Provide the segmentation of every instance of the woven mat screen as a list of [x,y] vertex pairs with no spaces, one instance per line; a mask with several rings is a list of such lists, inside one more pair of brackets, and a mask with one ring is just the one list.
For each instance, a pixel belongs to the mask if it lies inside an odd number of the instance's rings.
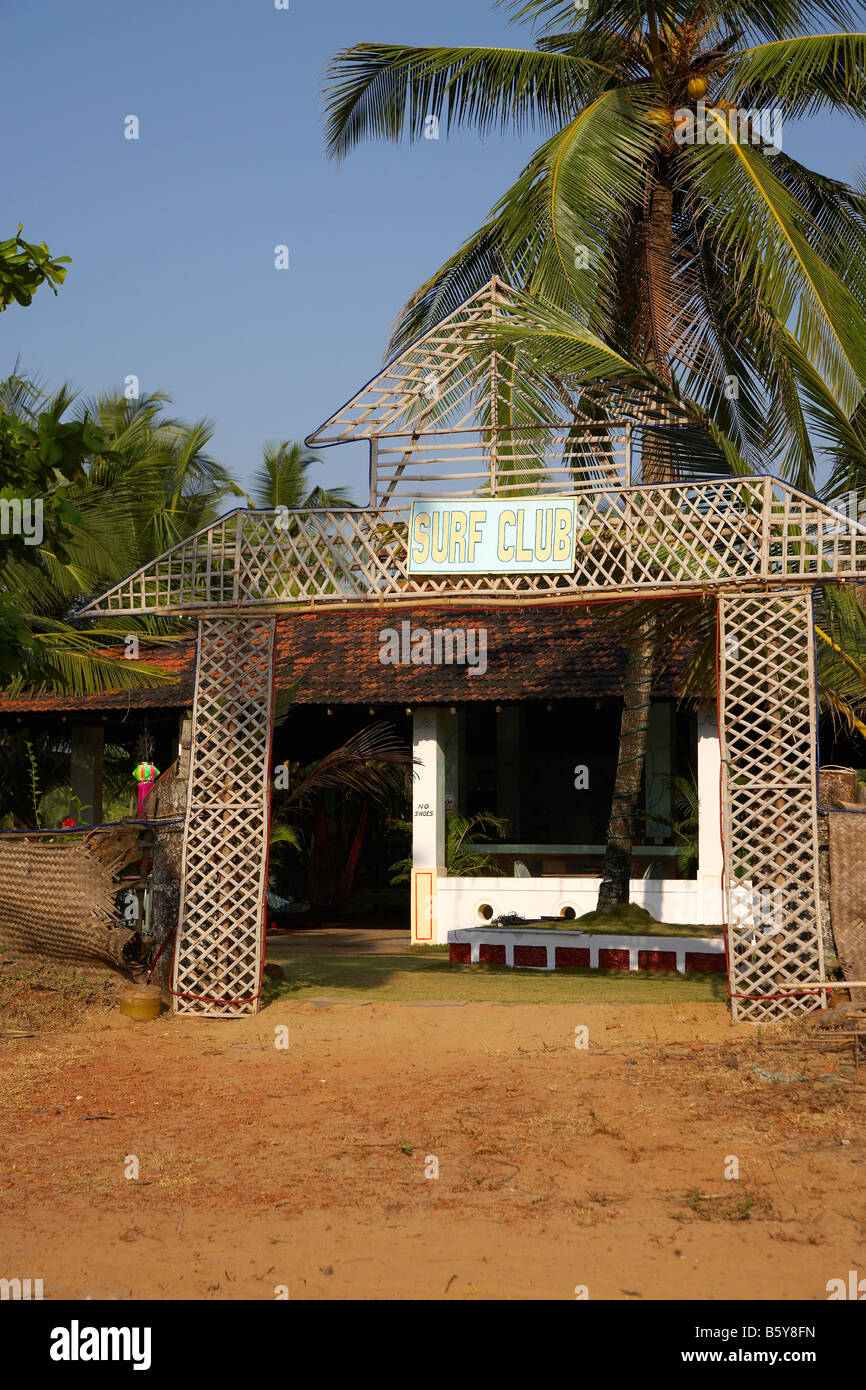
[[[845,979],[866,981],[866,812],[829,812],[830,896],[830,916],[837,954]],[[866,989],[852,989],[851,1002],[859,1007],[866,1007]]]
[[36,964],[51,962],[83,968],[108,968],[128,972],[121,951],[133,932],[116,914],[114,901],[122,868],[140,857],[134,830],[123,829],[115,832],[92,832],[54,842],[0,837],[0,965]]

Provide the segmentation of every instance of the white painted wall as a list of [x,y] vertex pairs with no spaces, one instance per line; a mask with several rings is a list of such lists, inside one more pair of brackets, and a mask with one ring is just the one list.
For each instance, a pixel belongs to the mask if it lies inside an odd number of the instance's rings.
[[[493,907],[495,916],[512,912],[529,919],[545,916],[560,916],[564,907],[573,907],[576,917],[596,908],[600,879],[596,877],[563,877],[536,878],[438,878],[436,885],[436,941],[446,943],[448,931],[481,926],[487,920],[480,913],[481,906],[486,903]],[[698,884],[693,880],[654,880],[632,879],[629,900],[646,909],[658,920],[672,924],[701,924]]]
[[698,868],[699,914],[693,921],[708,924],[724,922],[724,911],[722,881],[723,863],[721,803],[721,757],[716,705],[700,706],[697,716],[698,747],[697,751],[699,807],[699,863]]

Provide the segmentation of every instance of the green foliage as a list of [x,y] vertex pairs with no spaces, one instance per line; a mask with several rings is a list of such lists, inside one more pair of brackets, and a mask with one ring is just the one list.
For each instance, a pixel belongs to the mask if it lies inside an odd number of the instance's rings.
[[16,372],[0,384],[0,500],[18,498],[42,503],[42,536],[40,544],[28,544],[26,536],[4,536],[0,560],[0,640],[0,682],[12,688],[53,686],[79,692],[163,684],[169,679],[150,661],[115,660],[111,650],[130,633],[138,633],[152,645],[172,638],[179,625],[162,619],[130,619],[73,625],[71,619],[80,604],[216,518],[224,496],[241,491],[207,449],[214,429],[206,420],[188,425],[165,414],[168,398],[160,392],[132,401],[115,392],[81,403],[66,386],[49,396],[38,384]]
[[26,669],[32,655],[35,643],[25,618],[21,612],[4,598],[0,596],[0,686]]
[[285,824],[277,824],[272,826],[269,841],[271,849],[283,844],[287,845],[298,853],[303,852],[303,843],[297,830],[292,826]]
[[41,823],[39,805],[41,797],[36,757],[32,743],[28,739],[26,743],[29,771],[29,787],[36,828],[41,829]]
[[699,796],[696,777],[679,775],[668,779],[671,791],[672,808],[675,814],[670,819],[656,813],[643,813],[642,819],[667,826],[677,846],[677,862],[680,870],[685,876],[698,866]]
[[[299,828],[286,822],[272,821],[269,838],[269,887],[276,888],[280,875],[278,871],[284,868],[289,858],[305,854],[306,848]],[[291,852],[288,856],[285,851]]]
[[[446,815],[446,871],[449,876],[501,876],[504,871],[494,856],[468,848],[469,844],[491,842],[495,839],[503,840],[509,827],[509,821],[486,812],[467,817],[452,811]],[[413,864],[411,855],[391,865],[392,885],[409,881]],[[411,821],[395,819],[391,823],[393,829],[411,837],[413,830]]]
[[[404,791],[407,769],[412,767],[413,756],[389,724],[378,720],[323,757],[303,766],[299,763],[289,763],[289,788],[273,790],[270,847],[278,853],[286,846],[295,854],[306,854],[303,829],[316,802],[322,795],[332,789],[355,794],[365,801],[384,805],[394,794]],[[285,700],[281,713],[281,722],[288,717],[290,706]]]
[[69,257],[53,258],[47,246],[43,243],[37,245],[24,241],[20,235],[24,224],[19,224],[15,237],[0,242],[0,313],[14,302],[24,306],[30,305],[33,295],[41,285],[47,283],[56,295],[56,287],[64,281]]
[[[105,452],[107,448],[104,433],[89,420],[63,422],[49,409],[40,411],[29,419],[18,417],[4,410],[0,398],[0,475],[3,481],[0,499],[40,502],[42,515],[40,544],[46,542],[61,554],[82,517],[71,499],[74,490],[85,478],[84,465],[86,461]],[[36,547],[27,544],[25,536],[9,533],[3,536],[3,564],[12,558],[20,562],[34,563]]]
[[[661,457],[667,477],[774,471],[812,493],[822,453],[832,464],[826,499],[866,488],[866,181],[853,185],[813,171],[770,142],[764,130],[746,115],[746,140],[739,137],[744,111],[769,108],[787,122],[831,110],[866,119],[866,45],[860,5],[838,0],[780,0],[764,3],[659,5],[649,0],[588,0],[579,9],[564,0],[504,0],[514,22],[532,25],[534,48],[451,47],[361,44],[336,55],[329,70],[326,98],[327,143],[331,155],[341,159],[366,138],[417,141],[433,115],[444,129],[537,131],[542,141],[513,185],[503,193],[485,221],[414,294],[398,317],[391,348],[402,350],[496,274],[535,299],[507,321],[495,344],[500,355],[499,400],[481,403],[484,420],[517,427],[541,417],[545,386],[554,392],[567,382],[588,418],[627,418],[631,399],[679,406],[685,426],[644,425],[644,458]],[[855,596],[827,592],[818,633],[821,706],[849,730],[866,734],[866,651],[862,605]],[[675,599],[656,611],[659,637],[690,631],[696,645],[685,683],[690,694],[715,690],[714,615]],[[699,117],[688,82],[704,78],[704,140],[678,140],[676,122]],[[688,812],[684,812],[682,864],[695,862]]]
[[[9,829],[38,827],[48,829],[60,827],[62,820],[70,814],[80,823],[84,821],[83,809],[70,784],[70,744],[68,735],[56,728],[50,732],[33,730],[28,735],[8,729],[0,733],[0,827]],[[129,813],[131,752],[119,744],[107,743],[104,750],[103,793],[103,814],[106,821],[121,820]],[[35,778],[37,800],[33,802],[33,783]]]
[[258,506],[268,508],[286,507],[291,508],[325,508],[352,505],[346,489],[341,488],[326,490],[318,486],[310,487],[308,475],[311,466],[323,461],[298,442],[286,441],[278,445],[271,442],[264,444],[262,463],[254,476],[254,497]]
[[[496,274],[544,303],[512,337],[513,361],[560,381],[606,383],[610,415],[623,414],[621,388],[642,374],[651,393],[686,404],[693,425],[684,432],[660,432],[664,455],[679,474],[776,469],[806,488],[815,480],[814,432],[866,481],[864,431],[852,423],[866,384],[866,192],[809,170],[773,145],[761,127],[746,117],[746,139],[738,138],[742,114],[760,105],[781,112],[784,122],[829,108],[866,117],[866,35],[843,30],[861,18],[861,9],[835,0],[681,6],[587,0],[586,7],[538,3],[509,4],[514,21],[533,24],[534,49],[361,44],[335,56],[325,99],[330,153],[341,158],[366,138],[418,140],[432,115],[450,128],[537,130],[543,141],[517,180],[501,197],[484,224],[418,289],[399,317],[392,346],[403,348]],[[698,116],[688,82],[698,76],[707,83],[705,140],[680,141],[682,113]],[[800,31],[829,20],[832,35]]]

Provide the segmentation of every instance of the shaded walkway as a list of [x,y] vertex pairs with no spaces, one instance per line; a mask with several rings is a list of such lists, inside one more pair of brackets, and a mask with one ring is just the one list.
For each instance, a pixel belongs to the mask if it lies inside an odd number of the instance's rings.
[[403,928],[377,927],[324,927],[267,933],[266,960],[277,962],[298,954],[339,955],[377,954],[382,955],[409,954],[410,935],[408,926]]

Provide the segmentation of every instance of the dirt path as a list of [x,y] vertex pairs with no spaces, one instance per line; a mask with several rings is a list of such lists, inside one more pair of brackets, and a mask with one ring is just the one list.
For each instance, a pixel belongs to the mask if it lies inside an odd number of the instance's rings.
[[[856,1080],[839,1057],[757,1047],[752,1027],[731,1028],[722,1005],[318,1005],[275,1003],[254,1020],[223,1024],[172,1019],[137,1026],[115,1014],[88,1015],[78,1027],[3,1042],[0,1090],[0,1276],[43,1278],[46,1297],[271,1298],[282,1284],[293,1298],[571,1298],[581,1284],[593,1299],[825,1299],[827,1279],[866,1269],[864,1068]],[[754,1068],[772,1073],[809,1073],[809,1081],[766,1080]],[[289,1026],[289,1050],[274,1048],[276,1025]],[[589,1026],[589,1049],[575,1048],[575,1026]],[[739,1181],[725,1180],[731,1155],[739,1160]],[[125,1177],[135,1155],[140,1178]]]

